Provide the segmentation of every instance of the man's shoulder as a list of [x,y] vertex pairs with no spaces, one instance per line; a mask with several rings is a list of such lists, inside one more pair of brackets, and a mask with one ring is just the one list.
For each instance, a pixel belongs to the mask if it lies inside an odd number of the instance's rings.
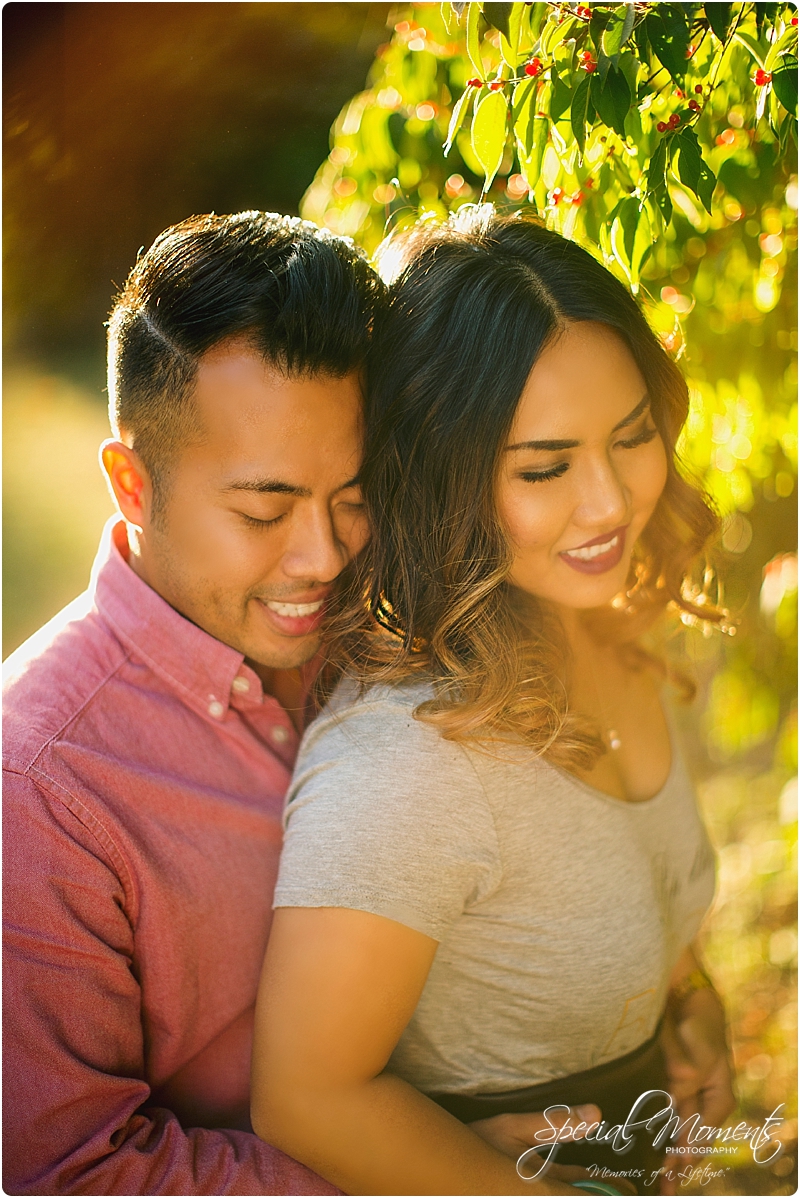
[[128,651],[98,612],[90,592],[85,592],[61,611],[18,648],[3,664],[3,767],[24,773],[46,745],[89,704],[128,656]]

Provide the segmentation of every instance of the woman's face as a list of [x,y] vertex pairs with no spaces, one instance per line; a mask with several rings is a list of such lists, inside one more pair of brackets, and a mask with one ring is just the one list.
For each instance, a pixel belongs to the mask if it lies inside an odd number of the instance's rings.
[[645,381],[624,341],[608,327],[594,322],[568,323],[537,359],[522,393],[499,474],[497,504],[514,556],[508,580],[523,591],[568,608],[593,608],[608,603],[626,584],[633,546],[650,518],[667,479],[666,450],[651,417]]

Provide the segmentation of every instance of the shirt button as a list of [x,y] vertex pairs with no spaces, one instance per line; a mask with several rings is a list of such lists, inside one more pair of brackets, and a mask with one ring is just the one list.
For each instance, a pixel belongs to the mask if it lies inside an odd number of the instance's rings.
[[211,716],[215,718],[220,718],[224,715],[225,709],[224,705],[217,700],[214,700],[208,704],[208,711]]
[[278,744],[283,744],[287,742],[290,734],[284,726],[278,725],[271,728],[271,735],[273,740]]
[[237,693],[244,694],[250,691],[250,682],[246,677],[238,676],[233,680],[232,689]]

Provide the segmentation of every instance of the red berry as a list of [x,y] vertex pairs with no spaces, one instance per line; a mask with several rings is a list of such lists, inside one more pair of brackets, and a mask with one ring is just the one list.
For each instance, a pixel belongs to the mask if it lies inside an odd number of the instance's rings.
[[542,66],[540,58],[536,57],[525,65],[524,70],[525,74],[530,77],[536,77],[542,72]]
[[701,111],[701,105],[695,100],[693,99],[689,101],[688,107],[693,111],[697,112]]
[[680,89],[675,89],[674,94],[677,98],[684,99],[686,94]]
[[674,128],[681,124],[681,116],[677,113],[673,113],[670,117],[669,123],[670,127]]
[[557,205],[563,197],[563,191],[560,187],[556,187],[552,193],[552,197],[553,203]]
[[797,26],[798,24],[798,17],[793,17],[790,22],[792,26]]
[[757,86],[764,86],[770,82],[772,78],[771,73],[767,73],[762,69],[757,69],[755,77],[755,82]]
[[703,89],[702,85],[699,85],[699,84],[695,86],[694,90],[696,94],[701,94],[703,93]]
[[482,81],[477,78],[472,78],[467,81],[467,86],[472,87],[482,87]]
[[589,61],[593,58],[591,52],[587,50],[582,53],[582,61]]
[[490,87],[490,91],[497,91],[503,88],[503,81],[501,80],[491,82]]
[[574,206],[580,206],[583,202],[584,196],[583,192],[579,191],[573,195],[571,201]]
[[666,132],[668,127],[666,123],[662,121],[657,123],[657,128],[658,132],[662,133]]

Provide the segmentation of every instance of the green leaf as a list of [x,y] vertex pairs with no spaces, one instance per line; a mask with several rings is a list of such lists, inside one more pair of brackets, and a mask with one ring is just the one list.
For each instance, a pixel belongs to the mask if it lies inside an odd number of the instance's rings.
[[479,29],[480,9],[478,3],[473,1],[468,4],[467,15],[466,48],[472,66],[478,78],[485,79],[485,74],[480,51]]
[[471,138],[473,151],[483,170],[485,177],[485,188],[490,187],[502,161],[506,137],[506,123],[508,108],[506,97],[501,91],[487,93],[477,104],[472,124]]
[[652,251],[654,236],[647,210],[644,206],[639,212],[631,259],[631,285],[634,293],[638,292],[640,275],[642,267]]
[[710,28],[720,42],[724,43],[730,26],[733,5],[729,3],[714,2],[704,4],[704,12]]
[[524,157],[520,155],[520,170],[530,190],[534,190],[540,178],[543,159],[548,139],[550,124],[547,118],[534,117],[532,124],[532,148],[530,154]]
[[764,63],[764,69],[769,72],[773,71],[780,59],[789,54],[795,58],[797,54],[798,27],[787,26],[780,38],[771,47]]
[[605,29],[612,19],[612,14],[595,6],[592,11],[592,16],[589,22],[589,36],[597,51],[600,50]]
[[501,35],[501,52],[505,61],[512,69],[516,71],[519,55],[518,50],[520,42],[520,33],[522,16],[525,5],[519,2],[511,4],[511,11],[508,21],[508,36]]
[[745,31],[737,30],[733,36],[735,41],[747,48],[757,64],[760,68],[764,69],[767,47],[758,41]]
[[796,117],[797,114],[798,76],[798,58],[787,56],[782,59],[779,67],[773,72],[772,87],[781,104]]
[[627,80],[632,97],[635,97],[636,91],[637,81],[641,67],[639,59],[631,51],[626,51],[620,57],[618,66]]
[[639,214],[639,207],[637,202],[632,196],[624,197],[617,206],[611,228],[611,243],[614,256],[629,276],[633,254],[635,237]]
[[447,139],[443,148],[444,155],[447,156],[452,148],[456,135],[464,120],[472,95],[477,89],[466,87],[459,98],[452,112],[451,118],[448,129]]
[[610,215],[611,227],[609,240],[612,253],[623,269],[628,278],[634,293],[638,292],[641,267],[651,251],[653,238],[652,228],[646,208],[640,206],[636,199],[630,196],[623,198]]
[[528,20],[528,28],[527,32],[530,39],[531,44],[535,43],[541,35],[545,18],[549,8],[548,4],[538,1],[531,5],[523,4],[523,22],[521,22],[521,30],[525,32],[523,23],[526,11]]
[[537,82],[533,79],[529,79],[515,86],[512,102],[512,121],[515,135],[521,151],[521,156],[530,154],[532,147],[532,138],[533,104],[536,96]]
[[394,170],[398,157],[390,136],[386,110],[373,106],[368,106],[363,112],[360,129],[362,142],[372,169],[379,172],[389,172]]
[[582,154],[585,148],[586,130],[590,99],[590,76],[586,75],[581,81],[573,93],[570,112],[571,127],[577,143]]
[[667,158],[672,138],[670,134],[659,141],[648,165],[646,194],[653,199],[664,220],[665,224],[669,224],[672,216],[672,204],[667,187],[666,174],[668,162]]
[[765,19],[773,23],[777,17],[778,11],[781,6],[776,3],[755,3],[754,5],[756,16],[756,27],[758,35],[760,36]]
[[656,56],[678,85],[683,85],[686,68],[686,57],[690,36],[690,29],[686,18],[685,5],[664,3],[659,5],[650,11],[646,19],[647,30],[651,45]]
[[511,43],[511,36],[509,23],[514,3],[498,2],[488,2],[483,5],[484,15],[488,23],[501,32],[506,38]]
[[681,180],[701,201],[710,214],[713,193],[716,183],[716,177],[703,159],[695,129],[687,128],[676,135],[673,141],[673,152],[678,152],[678,173]]
[[550,71],[553,90],[550,106],[551,119],[556,123],[568,110],[572,102],[572,94],[569,88],[560,77],[554,64]]
[[575,17],[567,17],[558,24],[548,23],[541,39],[541,51],[546,56],[551,56],[557,46],[570,36],[581,22]]
[[603,52],[607,57],[616,60],[622,48],[628,40],[633,29],[635,14],[634,5],[631,3],[623,5],[615,10],[611,20],[603,32],[601,44]]
[[630,108],[632,98],[628,82],[624,74],[612,65],[606,75],[605,80],[601,80],[596,76],[592,76],[592,99],[598,114],[603,122],[624,138],[625,134],[624,122]]

